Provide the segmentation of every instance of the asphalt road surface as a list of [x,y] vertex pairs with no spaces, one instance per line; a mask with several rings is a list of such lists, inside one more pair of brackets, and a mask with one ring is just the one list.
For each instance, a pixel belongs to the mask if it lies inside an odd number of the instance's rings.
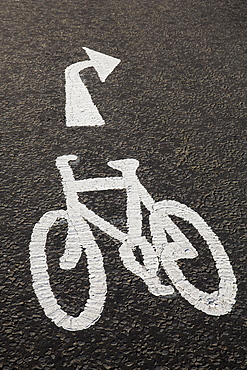
[[[0,268],[0,331],[0,369],[86,369],[90,370],[113,369],[153,370],[188,369],[246,369],[246,235],[244,231],[245,200],[244,189],[246,174],[244,140],[246,124],[246,6],[245,0],[92,0],[49,1],[5,0],[1,3],[1,77],[3,109],[1,115],[1,156],[2,192]],[[71,164],[75,179],[121,176],[120,172],[108,166],[106,162],[129,158],[139,160],[138,178],[155,202],[170,199],[185,205],[201,216],[221,241],[237,281],[237,292],[234,304],[227,314],[212,315],[198,309],[180,294],[176,286],[174,295],[153,295],[143,278],[127,267],[119,253],[121,242],[90,223],[104,266],[107,288],[103,310],[88,328],[73,331],[65,329],[52,321],[35,292],[31,270],[29,248],[32,232],[39,219],[50,210],[67,209],[60,174],[55,163],[57,157],[71,154],[78,156],[80,160]],[[75,268],[63,270],[58,259],[63,255],[68,226],[66,218],[61,217],[50,229],[45,250],[50,286],[62,312],[76,318],[84,309],[90,283],[85,250]],[[93,67],[80,72],[81,79],[106,125],[69,127],[65,123],[65,69],[72,64],[90,59],[83,47],[117,58],[121,61],[103,83]],[[209,294],[219,289],[219,275],[208,246],[193,227],[177,217],[177,225],[186,228],[199,257],[181,260],[176,264],[190,283],[198,289]],[[79,198],[87,207],[126,234],[126,191],[115,189],[82,193]],[[149,211],[142,205],[143,220],[142,235],[151,243],[154,236],[150,230]],[[138,267],[147,268],[143,249],[136,247],[132,252]],[[160,263],[158,273],[162,285],[171,285],[171,280]],[[168,232],[167,241],[172,246],[173,239]]]

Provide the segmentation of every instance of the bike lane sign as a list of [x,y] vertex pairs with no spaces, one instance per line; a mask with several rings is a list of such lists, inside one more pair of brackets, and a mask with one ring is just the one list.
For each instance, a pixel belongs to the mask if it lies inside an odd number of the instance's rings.
[[[157,296],[173,296],[175,292],[174,288],[195,308],[209,315],[220,316],[229,313],[234,305],[237,289],[235,276],[229,259],[218,237],[198,213],[185,205],[174,200],[165,200],[156,202],[140,182],[136,173],[139,163],[135,158],[127,158],[108,162],[108,166],[117,171],[121,172],[123,176],[90,178],[82,180],[75,180],[70,163],[77,160],[76,156],[71,154],[57,157],[56,166],[60,173],[67,210],[51,210],[44,214],[34,227],[29,247],[30,251],[30,260],[34,291],[46,315],[58,326],[71,331],[84,330],[95,324],[102,315],[107,292],[107,280],[101,251],[91,230],[90,224],[95,225],[111,238],[120,241],[119,254],[124,267],[137,276],[141,278],[146,285],[150,294]],[[51,287],[45,248],[49,231],[53,225],[61,220],[68,225],[64,254],[60,259],[60,268],[64,270],[74,269],[80,259],[82,252],[86,255],[89,280],[89,297],[82,312],[76,317],[67,314],[58,303]],[[80,77],[79,72],[86,68],[95,67],[102,83],[121,61],[84,47],[91,61],[78,62],[65,69],[66,115],[66,126],[98,126],[105,123]],[[183,273],[177,262],[181,259],[192,259],[198,257],[197,251],[190,241],[175,222],[172,215],[191,224],[205,241],[214,260],[219,278],[218,289],[210,293],[200,290],[191,283]],[[79,200],[78,193],[99,191],[126,190],[126,202],[127,234],[95,213]],[[142,203],[150,213],[149,221],[152,241],[143,236],[142,229],[143,220],[141,207]],[[160,264],[174,286],[162,283],[158,275]],[[135,253],[138,249],[141,254],[143,261],[138,260]]]

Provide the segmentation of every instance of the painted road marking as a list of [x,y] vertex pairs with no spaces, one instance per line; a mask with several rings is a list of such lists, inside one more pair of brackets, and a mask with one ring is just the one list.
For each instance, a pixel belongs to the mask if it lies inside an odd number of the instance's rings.
[[95,69],[102,83],[105,82],[106,79],[112,72],[120,62],[122,60],[92,50],[88,48],[83,47],[90,59],[72,64],[65,69],[65,84],[66,104],[65,108],[66,120],[66,127],[77,126],[97,126],[104,125],[105,121],[99,112],[97,107],[93,102],[90,94],[87,88],[81,79],[79,73],[85,69],[91,67]]
[[[235,276],[228,257],[218,238],[202,218],[194,211],[185,205],[173,200],[167,200],[156,202],[141,184],[136,174],[139,163],[136,159],[125,159],[108,162],[109,166],[121,172],[122,177],[107,177],[75,180],[69,161],[74,161],[78,158],[73,155],[57,157],[56,165],[61,175],[64,194],[66,200],[67,210],[50,211],[44,214],[34,227],[30,244],[30,261],[34,290],[45,313],[56,325],[72,331],[82,330],[91,326],[100,318],[105,302],[107,289],[106,278],[102,253],[88,224],[93,224],[114,239],[121,242],[119,252],[123,265],[130,271],[142,279],[146,285],[150,293],[156,296],[168,296],[174,293],[174,288],[170,285],[163,285],[158,276],[158,271],[160,263],[173,284],[179,292],[191,305],[207,314],[217,316],[229,313],[234,305],[237,289]],[[49,278],[46,254],[46,242],[49,231],[58,219],[65,219],[68,225],[68,230],[64,254],[60,259],[60,268],[67,270],[73,269],[77,265],[83,250],[86,256],[90,287],[89,296],[84,308],[78,317],[68,315],[58,303],[53,293]],[[206,242],[214,260],[219,277],[219,285],[218,290],[208,293],[197,288],[187,279],[177,262],[180,259],[193,258],[197,257],[198,253],[187,238],[172,220],[170,216],[176,216],[194,226]],[[128,232],[123,232],[91,210],[84,204],[79,201],[78,194],[88,191],[101,191],[117,189],[126,189],[127,205],[126,212]],[[141,202],[150,212],[150,227],[152,238],[152,244],[142,234],[142,225]],[[143,258],[143,264],[137,260],[134,253],[138,246]],[[168,242],[166,233],[172,237],[173,242]]]

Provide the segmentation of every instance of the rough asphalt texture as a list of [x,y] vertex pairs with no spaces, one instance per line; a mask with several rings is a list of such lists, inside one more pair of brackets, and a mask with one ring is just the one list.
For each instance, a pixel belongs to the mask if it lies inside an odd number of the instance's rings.
[[[0,369],[88,369],[153,369],[157,370],[184,369],[246,369],[246,254],[244,230],[245,198],[244,194],[245,168],[244,131],[246,127],[246,58],[244,52],[246,45],[246,2],[239,0],[118,0],[24,1],[4,0],[1,4],[1,42],[2,72],[1,76],[3,109],[1,114],[2,148],[2,215],[0,260],[1,294],[0,323]],[[106,165],[107,161],[128,157],[140,160],[138,176],[155,200],[174,199],[189,206],[200,214],[219,237],[231,261],[238,283],[237,301],[231,313],[220,317],[209,316],[195,309],[179,295],[171,299],[156,297],[150,294],[142,280],[124,268],[118,253],[119,245],[98,230],[94,230],[104,257],[108,288],[107,300],[100,320],[86,331],[69,332],[55,326],[45,315],[32,288],[28,247],[33,226],[45,212],[66,207],[55,159],[62,154],[77,154],[81,161],[74,171],[78,178],[119,175]],[[64,69],[71,64],[88,58],[82,46],[122,59],[121,63],[103,85],[92,68],[82,75],[95,102],[107,124],[97,128],[66,128],[64,113]],[[65,272],[58,267],[58,259],[62,252],[65,230],[54,228],[50,233],[47,253],[52,286],[63,308],[72,315],[78,313],[86,300],[87,274],[82,261],[75,270]],[[93,210],[125,231],[125,192],[83,194],[83,199]],[[199,247],[200,259],[181,261],[182,270],[196,286],[209,292],[217,288],[218,278],[213,261],[207,249]],[[169,281],[163,272],[164,281]]]

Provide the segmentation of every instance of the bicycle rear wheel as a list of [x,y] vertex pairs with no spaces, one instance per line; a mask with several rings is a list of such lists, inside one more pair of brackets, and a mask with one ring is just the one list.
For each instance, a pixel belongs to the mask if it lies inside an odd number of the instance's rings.
[[[234,304],[237,290],[236,279],[228,257],[223,247],[218,238],[202,218],[194,211],[185,205],[175,201],[169,200],[165,200],[154,204],[150,217],[150,225],[153,238],[153,242],[157,250],[160,251],[160,258],[164,269],[176,288],[185,299],[196,308],[210,315],[220,316],[230,312]],[[205,292],[197,288],[187,280],[176,261],[183,258],[195,258],[198,254],[189,241],[169,216],[176,216],[190,223],[196,228],[207,244],[214,260],[219,277],[219,289],[211,293]],[[166,232],[171,236],[174,242],[167,242]]]
[[[88,263],[87,267],[89,275],[89,296],[84,309],[78,317],[68,315],[58,304],[51,287],[49,279],[47,260],[45,249],[48,232],[58,219],[65,219],[69,224],[67,211],[63,210],[46,212],[34,226],[29,247],[30,255],[30,264],[33,283],[33,287],[40,304],[44,311],[47,317],[51,319],[58,327],[62,327],[67,330],[74,331],[86,329],[92,325],[100,318],[103,308],[106,296],[106,278],[101,251],[95,241],[89,226],[84,219],[70,221],[70,226],[76,225],[70,234],[75,233],[75,240],[79,241],[80,247],[84,250]],[[78,254],[78,244],[75,248],[75,254]],[[69,250],[73,253],[71,246]]]

